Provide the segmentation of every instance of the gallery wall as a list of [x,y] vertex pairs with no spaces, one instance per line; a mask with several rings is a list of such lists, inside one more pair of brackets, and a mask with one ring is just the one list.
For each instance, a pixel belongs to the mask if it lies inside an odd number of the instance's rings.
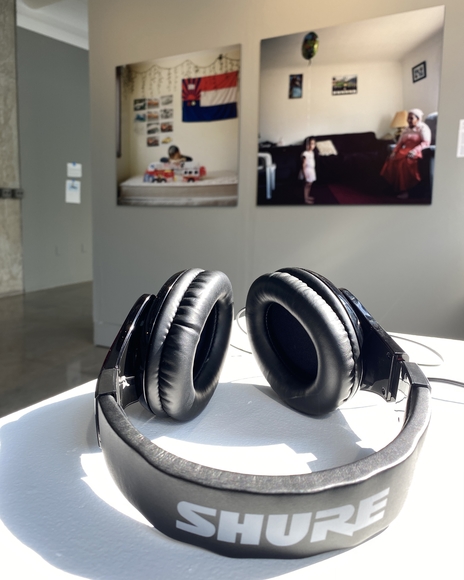
[[[18,91],[21,183],[25,193],[22,203],[22,221],[24,276],[24,288],[26,292],[92,280],[92,209],[90,180],[90,120],[88,51],[25,29],[17,27]],[[65,203],[65,191],[68,162],[82,163],[81,204]]]
[[[244,306],[247,289],[257,275],[289,265],[299,265],[321,272],[336,284],[354,291],[387,330],[464,339],[464,235],[462,227],[464,212],[464,160],[456,157],[459,118],[464,118],[461,45],[464,5],[461,0],[445,0],[444,44],[434,194],[432,206],[384,206],[256,207],[256,149],[258,140],[260,41],[266,38],[386,15],[436,5],[430,0],[392,0],[388,3],[365,0],[328,0],[320,5],[303,0],[262,0],[219,3],[215,0],[198,0],[193,11],[189,0],[161,0],[157,9],[160,18],[147,19],[152,3],[148,0],[103,0],[90,3],[90,61],[92,116],[92,174],[94,225],[94,305],[95,339],[98,344],[110,344],[131,303],[143,292],[156,292],[172,273],[191,266],[224,270],[232,280],[237,308]],[[241,101],[239,125],[239,206],[228,208],[173,208],[117,207],[114,193],[116,185],[114,68],[124,62],[140,62],[156,54],[160,58],[234,44],[241,44]]]

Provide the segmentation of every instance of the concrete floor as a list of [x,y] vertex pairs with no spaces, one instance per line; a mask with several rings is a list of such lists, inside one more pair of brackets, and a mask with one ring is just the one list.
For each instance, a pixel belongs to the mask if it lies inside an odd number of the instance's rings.
[[107,352],[106,348],[93,346],[92,299],[92,283],[82,283],[19,295],[0,298],[0,417],[11,413],[96,378]]

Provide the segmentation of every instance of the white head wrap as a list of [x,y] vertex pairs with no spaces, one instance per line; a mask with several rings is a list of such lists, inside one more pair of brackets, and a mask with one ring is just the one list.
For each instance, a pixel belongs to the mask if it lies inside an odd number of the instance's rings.
[[407,112],[410,113],[411,113],[416,116],[421,122],[424,114],[422,110],[415,108],[416,109],[411,109]]

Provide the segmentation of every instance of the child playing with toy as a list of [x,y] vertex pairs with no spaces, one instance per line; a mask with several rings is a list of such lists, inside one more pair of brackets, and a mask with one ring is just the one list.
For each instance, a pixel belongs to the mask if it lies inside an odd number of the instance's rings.
[[175,145],[171,145],[168,150],[169,160],[171,163],[182,166],[185,162],[190,161],[192,161],[192,158],[186,155],[184,155],[180,152],[179,148]]

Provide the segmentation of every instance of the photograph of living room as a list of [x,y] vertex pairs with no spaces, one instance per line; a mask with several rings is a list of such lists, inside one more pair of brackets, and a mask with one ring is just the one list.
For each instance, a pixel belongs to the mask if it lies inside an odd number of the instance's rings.
[[[311,28],[296,34],[264,39],[261,43],[257,205],[398,204],[432,204],[433,179],[443,38],[444,6],[438,6],[312,31],[318,38],[317,48],[308,60],[302,49],[303,40]],[[302,76],[301,98],[289,98],[289,78],[296,75]],[[419,64],[427,73],[415,81],[414,71]]]

